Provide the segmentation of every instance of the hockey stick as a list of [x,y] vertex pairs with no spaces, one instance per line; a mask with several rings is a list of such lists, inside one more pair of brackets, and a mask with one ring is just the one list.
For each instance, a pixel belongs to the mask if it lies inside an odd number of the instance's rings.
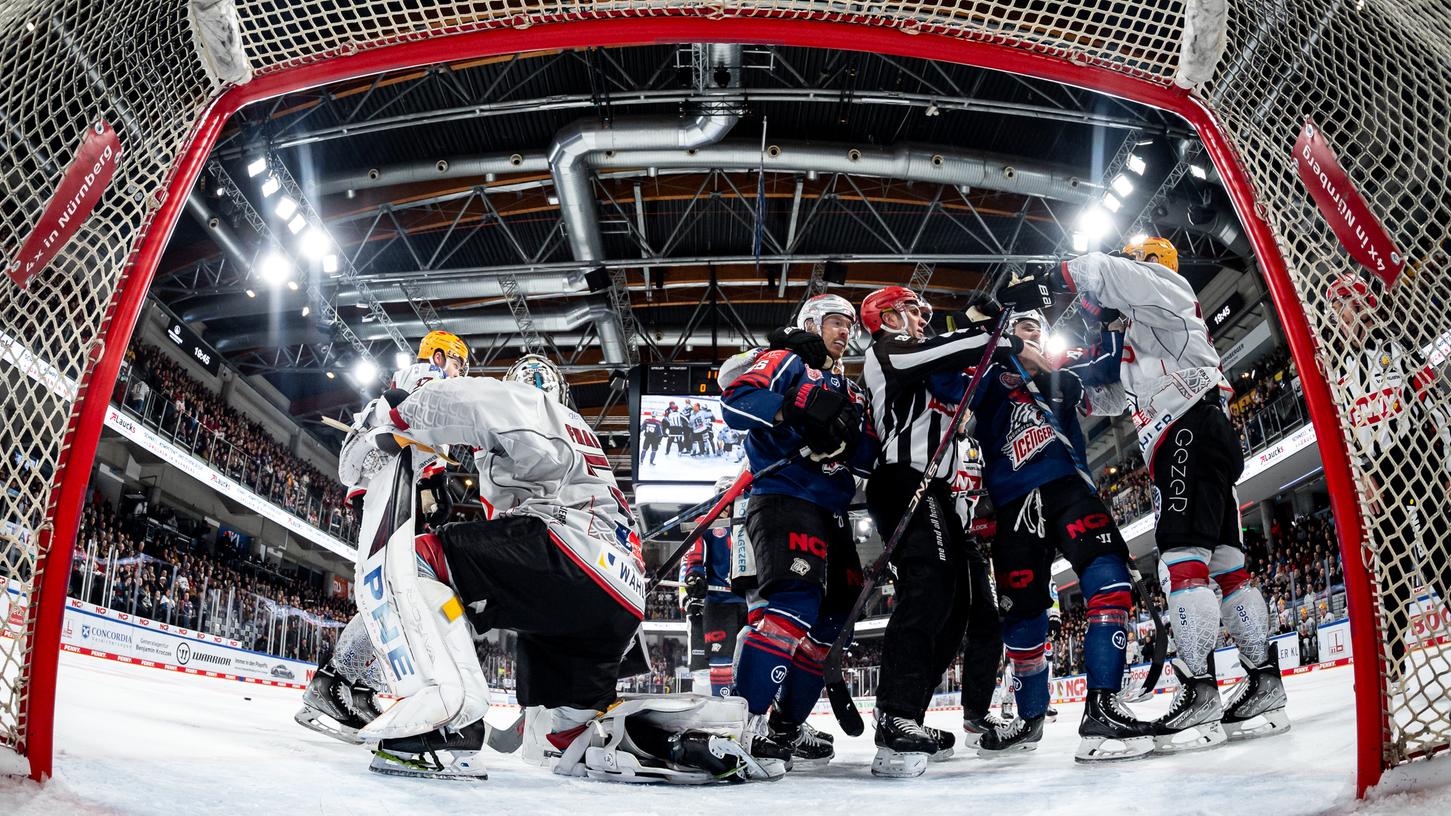
[[728,489],[718,496],[714,503],[706,512],[703,517],[671,554],[655,571],[646,589],[646,595],[671,573],[686,552],[723,511],[743,492],[755,481],[766,477],[797,461],[810,456],[811,450],[803,447],[800,451],[768,465],[755,475],[749,470],[743,470]]
[[[424,444],[411,439],[400,434],[392,434],[395,443],[401,448],[412,447],[421,452],[434,454],[441,460],[448,464],[457,466],[459,462],[446,454]],[[351,433],[354,429],[345,423],[327,416],[322,416],[320,421],[327,426],[346,433]]]
[[854,625],[861,616],[895,549],[905,532],[947,452],[954,447],[955,437],[972,397],[983,377],[1007,325],[1008,311],[1003,310],[972,376],[947,428],[947,432],[932,454],[921,480],[880,555],[865,572],[863,586],[825,660],[824,673],[827,694],[837,721],[848,736],[858,736],[864,732],[864,722],[845,682],[842,670],[845,649],[854,637]]
[[[1130,702],[1143,700],[1152,695],[1162,673],[1163,665],[1167,655],[1168,630],[1150,595],[1139,570],[1130,555],[1126,560],[1126,566],[1141,606],[1147,609],[1154,624],[1155,632],[1152,657],[1144,685],[1140,691],[1124,698]],[[1063,445],[1080,476],[1084,478],[1091,491],[1097,494],[1097,487],[1084,464],[1079,461],[1075,450],[1052,410],[1050,404],[1017,358],[1012,356],[1012,363],[1025,388],[1032,396],[1039,410],[1043,414],[1059,443]]]

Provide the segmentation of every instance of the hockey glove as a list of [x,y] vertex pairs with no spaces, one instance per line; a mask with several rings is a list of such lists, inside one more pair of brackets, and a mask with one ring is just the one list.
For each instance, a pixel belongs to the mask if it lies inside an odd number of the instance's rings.
[[1121,316],[1119,310],[1103,306],[1089,294],[1084,294],[1079,301],[1080,308],[1085,316],[1085,320],[1091,319],[1100,325],[1109,325]]
[[686,576],[683,583],[688,598],[700,600],[705,598],[707,594],[707,583],[704,575],[698,572],[694,572]]
[[826,368],[830,357],[828,350],[822,338],[818,335],[798,327],[783,327],[771,331],[767,338],[771,350],[787,350],[797,355],[810,368],[821,370]]
[[983,329],[999,317],[1003,310],[1003,305],[990,295],[980,292],[972,292],[967,296],[968,303],[965,309],[950,316],[954,330],[964,328]]
[[1012,357],[1022,353],[1025,347],[1023,340],[1015,335],[1005,335],[999,339],[999,344],[993,355],[993,361],[1004,366],[1011,366]]
[[818,461],[841,458],[859,434],[860,419],[846,396],[819,385],[809,383],[804,385],[793,395],[788,395],[781,408],[783,420],[797,430],[813,453],[811,458]]
[[402,451],[391,428],[377,428],[371,430],[351,432],[344,442],[339,455],[339,479],[342,484],[350,488],[365,487],[370,479],[388,463],[390,457]]
[[1050,640],[1056,640],[1062,631],[1062,625],[1061,616],[1050,614],[1048,624],[1048,636]]

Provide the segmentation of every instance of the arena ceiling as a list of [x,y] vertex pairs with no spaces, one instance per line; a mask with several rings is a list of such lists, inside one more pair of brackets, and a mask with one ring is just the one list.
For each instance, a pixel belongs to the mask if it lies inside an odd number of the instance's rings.
[[[239,371],[264,378],[290,399],[295,419],[325,437],[316,420],[354,409],[377,385],[360,387],[350,372],[366,357],[386,370],[432,326],[460,333],[474,350],[475,369],[499,374],[530,346],[565,366],[580,413],[597,423],[623,476],[628,474],[625,405],[610,376],[640,362],[717,362],[789,320],[806,293],[824,288],[856,300],[877,286],[911,283],[942,310],[1007,264],[1048,257],[1084,245],[1110,247],[1136,230],[1164,234],[1180,245],[1182,270],[1198,288],[1226,269],[1253,270],[1248,242],[1190,128],[1172,115],[1088,91],[972,67],[832,49],[666,45],[526,53],[451,63],[341,83],[255,105],[237,115],[215,149],[157,272],[152,296],[195,329]],[[715,140],[687,150],[677,140],[703,123]],[[573,177],[558,182],[573,149]],[[612,137],[614,150],[586,151]]]

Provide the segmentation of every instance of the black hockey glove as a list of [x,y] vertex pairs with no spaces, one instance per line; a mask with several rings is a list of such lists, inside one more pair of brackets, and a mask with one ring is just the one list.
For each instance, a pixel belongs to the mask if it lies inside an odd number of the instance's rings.
[[1047,277],[1030,276],[1006,287],[999,292],[1001,302],[1016,311],[1044,310],[1052,305],[1052,299]]
[[788,395],[781,409],[783,420],[797,429],[813,453],[812,458],[820,461],[841,458],[855,441],[860,431],[860,417],[847,396],[819,385],[805,384],[793,395]]
[[981,292],[970,292],[967,297],[968,304],[962,311],[956,312],[949,316],[952,321],[950,328],[954,330],[968,328],[982,329],[993,323],[1002,313],[1003,305],[989,294]]
[[767,338],[770,350],[787,350],[797,355],[810,368],[821,370],[826,367],[829,357],[828,349],[820,336],[806,330],[795,327],[783,327],[771,331]]
[[998,347],[992,358],[994,362],[1006,366],[1011,370],[1015,371],[1012,366],[1012,357],[1022,352],[1025,346],[1022,339],[1014,335],[1005,335],[1000,338]]
[[703,600],[707,594],[707,581],[703,574],[696,572],[688,575],[684,580],[684,587],[688,598],[695,600]]
[[683,605],[683,613],[688,618],[692,618],[703,614],[704,604],[704,598],[687,597]]
[[1118,319],[1121,315],[1119,310],[1103,306],[1092,298],[1085,295],[1080,300],[1080,308],[1085,317],[1086,322],[1090,320],[1099,325],[1109,325]]

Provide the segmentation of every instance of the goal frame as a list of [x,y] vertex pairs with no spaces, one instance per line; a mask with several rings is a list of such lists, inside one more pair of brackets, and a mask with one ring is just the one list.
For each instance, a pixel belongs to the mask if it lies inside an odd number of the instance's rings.
[[[28,671],[30,684],[25,739],[31,777],[40,781],[52,773],[55,690],[63,612],[75,535],[106,410],[124,354],[158,264],[186,200],[226,122],[240,109],[258,101],[335,82],[443,62],[537,50],[692,43],[706,41],[864,51],[962,64],[1066,84],[1156,107],[1182,117],[1195,129],[1222,180],[1259,261],[1297,369],[1319,446],[1337,526],[1347,594],[1356,689],[1357,797],[1379,781],[1383,768],[1383,743],[1389,730],[1371,579],[1361,551],[1363,525],[1337,410],[1315,355],[1316,342],[1269,225],[1257,214],[1254,190],[1212,110],[1187,91],[1100,67],[1078,64],[1004,44],[876,26],[867,18],[858,23],[786,18],[716,19],[682,15],[537,22],[526,30],[503,28],[434,36],[418,41],[388,43],[262,74],[244,85],[229,87],[202,110],[167,178],[160,203],[142,229],[103,324],[100,354],[89,362],[68,423],[52,494],[45,560],[38,565],[39,601]],[[1289,153],[1295,134],[1286,134],[1285,151]]]

